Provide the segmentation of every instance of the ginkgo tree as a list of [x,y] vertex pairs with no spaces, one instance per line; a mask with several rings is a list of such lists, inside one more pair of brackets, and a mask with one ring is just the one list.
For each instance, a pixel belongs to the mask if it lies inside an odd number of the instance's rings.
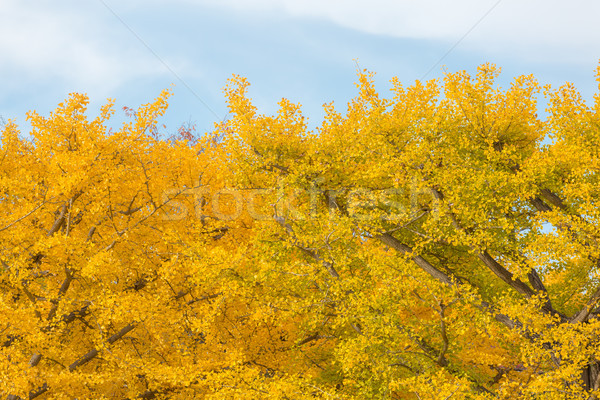
[[[539,85],[532,76],[517,77],[506,90],[495,84],[500,70],[486,63],[472,76],[463,71],[407,87],[393,79],[390,98],[379,96],[371,72],[358,71],[357,94],[343,113],[326,103],[322,126],[311,131],[299,105],[283,99],[276,115],[261,115],[248,97],[248,81],[235,75],[224,90],[232,117],[204,137],[193,138],[189,131],[165,141],[156,136],[158,124],[167,107],[168,91],[131,113],[132,119],[116,131],[107,127],[115,108],[111,100],[91,122],[86,116],[87,97],[74,93],[46,118],[30,112],[31,133],[25,138],[11,121],[4,127],[0,152],[0,286],[0,394],[11,399],[55,398],[308,399],[595,399],[600,392],[600,212],[597,207],[600,142],[600,95],[589,106],[570,84],[556,89]],[[547,98],[547,118],[538,118],[538,97]]]

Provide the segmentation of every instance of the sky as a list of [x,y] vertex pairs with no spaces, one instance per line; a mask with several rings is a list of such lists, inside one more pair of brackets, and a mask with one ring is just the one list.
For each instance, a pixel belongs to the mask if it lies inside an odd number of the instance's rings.
[[339,111],[344,111],[348,101],[356,95],[356,68],[365,68],[376,73],[376,84],[382,95],[387,95],[391,78],[396,77],[407,86],[418,80],[440,78],[447,72],[464,70],[475,75],[477,66],[490,61],[503,69],[498,83],[506,88],[515,76],[532,74],[542,83],[557,87],[571,81],[589,102],[598,89],[594,74],[600,59],[600,29],[597,24],[600,3],[595,0],[396,0],[44,0],[0,0],[0,117],[14,120],[25,134],[29,129],[25,113],[32,109],[45,116],[72,92],[85,93],[90,97],[89,113],[92,118],[108,97],[116,100],[115,123],[126,118],[121,107],[135,108],[154,99],[164,89],[172,87],[174,93],[164,122],[173,133],[181,124],[194,123],[200,133],[211,131],[216,123],[228,117],[223,88],[232,74],[245,76],[251,84],[249,94],[260,113],[274,113],[282,97],[302,105],[311,127],[318,126],[323,115],[322,105],[333,101]]

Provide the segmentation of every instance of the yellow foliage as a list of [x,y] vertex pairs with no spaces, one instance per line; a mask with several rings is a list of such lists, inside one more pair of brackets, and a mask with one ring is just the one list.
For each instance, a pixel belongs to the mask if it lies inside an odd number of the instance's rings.
[[[390,99],[377,93],[373,73],[358,71],[357,94],[343,113],[326,103],[323,125],[311,132],[298,104],[282,99],[274,116],[260,114],[248,96],[248,81],[235,75],[224,90],[233,117],[199,140],[161,140],[154,134],[160,117],[166,112],[169,90],[134,112],[134,119],[116,130],[108,128],[115,102],[109,101],[92,122],[86,118],[87,96],[74,93],[46,118],[30,112],[31,132],[23,137],[14,123],[5,124],[0,151],[0,394],[11,399],[41,398],[304,399],[589,399],[600,390],[599,241],[600,94],[590,108],[571,85],[541,88],[532,76],[517,77],[507,90],[494,84],[501,69],[485,63],[474,77],[463,71],[406,87],[394,78]],[[538,118],[537,97],[541,93],[549,98],[548,119]]]

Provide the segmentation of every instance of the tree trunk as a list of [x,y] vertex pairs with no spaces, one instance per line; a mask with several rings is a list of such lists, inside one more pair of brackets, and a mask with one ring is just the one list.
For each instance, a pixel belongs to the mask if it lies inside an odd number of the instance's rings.
[[[600,384],[600,364],[596,361],[591,361],[582,371],[582,378],[584,386],[587,391],[590,391],[598,389]],[[592,396],[591,399],[596,399],[596,396]]]

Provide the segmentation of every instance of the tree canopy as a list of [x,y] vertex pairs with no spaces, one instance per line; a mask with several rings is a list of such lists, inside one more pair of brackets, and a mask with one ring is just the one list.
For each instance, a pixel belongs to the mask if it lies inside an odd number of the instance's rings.
[[[33,130],[25,137],[11,120],[3,128],[0,151],[0,394],[11,399],[135,398],[145,399],[595,399],[600,392],[600,94],[588,105],[571,84],[556,88],[541,85],[531,76],[516,77],[508,89],[496,85],[500,69],[485,63],[473,77],[463,71],[406,87],[394,78],[390,98],[377,94],[373,73],[358,71],[357,96],[349,102],[345,113],[326,103],[323,124],[311,131],[299,105],[283,98],[275,115],[261,115],[248,96],[248,81],[235,75],[224,90],[232,117],[205,136],[194,138],[187,132],[166,140],[155,135],[171,92],[165,90],[154,102],[141,106],[119,130],[108,128],[115,104],[110,100],[92,121],[86,115],[88,97],[74,93],[50,115],[27,114]],[[539,118],[539,97],[547,99],[547,117]]]

